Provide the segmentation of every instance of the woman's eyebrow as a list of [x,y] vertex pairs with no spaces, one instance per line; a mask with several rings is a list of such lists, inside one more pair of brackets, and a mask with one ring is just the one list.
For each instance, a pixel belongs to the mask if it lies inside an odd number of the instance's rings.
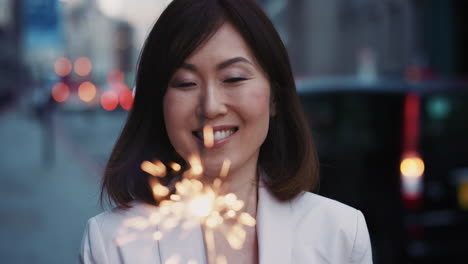
[[232,58],[218,64],[216,68],[219,70],[227,67],[233,64],[240,62],[246,63],[252,65],[253,65],[249,60],[243,57],[234,57],[236,58]]
[[[238,63],[240,62],[245,63],[252,65],[253,65],[249,60],[243,57],[236,57],[224,61],[220,63],[216,66],[216,69],[219,70],[223,69],[233,64]],[[185,63],[182,63],[181,68],[192,71],[198,71],[197,67],[195,65],[187,63],[183,62]]]

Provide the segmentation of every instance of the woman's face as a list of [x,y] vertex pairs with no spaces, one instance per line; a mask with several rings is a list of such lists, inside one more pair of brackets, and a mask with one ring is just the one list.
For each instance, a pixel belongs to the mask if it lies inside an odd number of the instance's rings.
[[[231,163],[230,172],[243,171],[256,168],[260,147],[264,141],[268,132],[270,111],[270,84],[266,75],[256,61],[249,47],[242,37],[231,24],[225,22],[210,39],[192,53],[175,73],[170,80],[163,102],[164,119],[168,136],[176,151],[186,160],[193,154],[200,154],[205,175],[212,176],[218,176],[224,160],[228,159]],[[213,127],[214,139],[213,146],[209,148],[203,146],[203,127],[207,125]]]

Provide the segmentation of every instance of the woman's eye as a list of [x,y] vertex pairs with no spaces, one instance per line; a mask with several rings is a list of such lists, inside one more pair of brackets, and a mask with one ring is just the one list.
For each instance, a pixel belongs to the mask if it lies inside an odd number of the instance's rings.
[[197,85],[193,82],[184,82],[182,83],[176,84],[175,87],[184,88],[191,87]]
[[226,83],[234,83],[244,81],[248,79],[246,78],[240,77],[237,77],[233,78],[229,78],[223,81]]

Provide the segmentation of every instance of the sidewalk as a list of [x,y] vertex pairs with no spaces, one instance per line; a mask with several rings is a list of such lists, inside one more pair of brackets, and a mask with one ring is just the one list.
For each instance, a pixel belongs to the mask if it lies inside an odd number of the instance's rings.
[[39,122],[21,112],[13,110],[0,115],[0,232],[1,236],[0,245],[0,258],[2,263],[76,263],[82,234],[88,218],[102,211],[98,205],[99,191],[99,178],[98,171],[87,168],[74,156],[64,137],[59,135],[55,137],[56,143],[51,146],[55,148],[55,161],[50,168],[45,168],[42,162],[42,130]]

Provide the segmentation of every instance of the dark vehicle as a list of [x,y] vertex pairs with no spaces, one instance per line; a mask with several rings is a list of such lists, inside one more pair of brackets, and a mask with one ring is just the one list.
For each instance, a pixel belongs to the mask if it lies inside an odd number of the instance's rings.
[[321,181],[319,193],[343,202],[362,210],[366,216],[371,237],[375,263],[466,263],[468,248],[468,83],[440,82],[419,82],[391,81],[363,82],[350,79],[334,80],[301,80],[297,82],[299,94],[313,132],[321,163]]

